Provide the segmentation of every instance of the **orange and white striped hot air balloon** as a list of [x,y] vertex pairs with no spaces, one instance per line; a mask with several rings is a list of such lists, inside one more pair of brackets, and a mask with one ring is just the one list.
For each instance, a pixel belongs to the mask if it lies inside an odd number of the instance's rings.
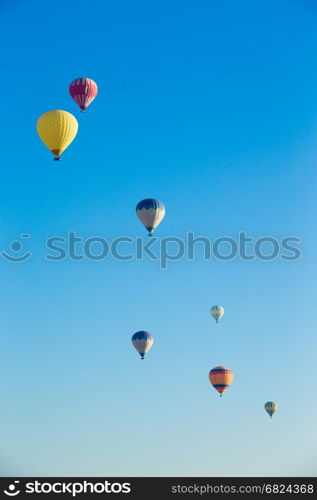
[[233,380],[234,376],[233,372],[227,367],[222,366],[218,366],[210,370],[209,375],[209,379],[214,388],[220,393],[220,397],[226,391],[231,384]]

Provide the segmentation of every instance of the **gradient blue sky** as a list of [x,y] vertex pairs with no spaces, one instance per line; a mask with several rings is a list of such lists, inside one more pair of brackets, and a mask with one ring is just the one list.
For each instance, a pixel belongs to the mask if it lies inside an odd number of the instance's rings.
[[[15,1],[0,1],[2,59],[0,224],[1,250],[10,251],[10,243],[28,232],[32,238],[23,245],[34,253],[30,260],[16,265],[1,259],[0,369],[1,425],[0,473],[4,475],[215,476],[315,475],[317,454],[316,319],[317,45],[317,9],[311,1],[299,0],[147,1]],[[44,259],[46,237],[74,232],[85,237],[100,235],[110,240],[118,235],[147,236],[135,215],[136,202],[145,197],[160,198],[168,211],[156,234],[183,237],[189,230],[213,238],[245,231],[251,236],[300,236],[302,258],[295,262],[204,261],[199,251],[195,262],[173,262],[164,272],[152,261],[50,262]],[[39,139],[34,126],[39,115],[50,109],[65,109],[75,114],[80,122],[78,136],[57,165]],[[83,117],[68,95],[68,83],[78,76],[92,77],[99,85],[99,96]],[[221,363],[235,372],[234,383],[221,400],[208,382],[209,369]],[[152,331],[156,342],[144,363],[131,346],[131,334],[140,329]],[[219,303],[225,307],[225,317],[217,327],[209,316],[209,306]],[[262,405],[270,399],[279,402],[280,411],[270,420]]]

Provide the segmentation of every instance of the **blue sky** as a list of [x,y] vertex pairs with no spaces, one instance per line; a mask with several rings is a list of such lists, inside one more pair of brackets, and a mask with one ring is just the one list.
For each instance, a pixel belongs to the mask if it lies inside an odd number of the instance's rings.
[[[1,446],[0,469],[1,475],[190,476],[278,476],[315,475],[317,406],[314,383],[316,375],[316,187],[317,129],[316,8],[312,1],[272,0],[263,3],[246,0],[207,1],[113,2],[96,0],[91,8],[83,1],[10,1],[1,1],[2,86],[0,217],[1,250],[10,251],[10,244],[26,232],[32,236],[22,244],[34,255],[20,265],[0,259],[1,286],[0,343]],[[85,238],[98,235],[110,240],[118,236],[147,236],[135,214],[135,204],[144,197],[160,198],[168,210],[155,235],[184,237],[188,231],[214,239],[221,236],[236,237],[240,230],[251,236],[300,237],[301,260],[293,261],[204,261],[199,251],[195,260],[172,262],[164,272],[154,261],[48,261],[45,257],[45,239],[51,235],[65,236],[70,230]],[[57,165],[39,139],[34,126],[38,117],[49,109],[66,109],[79,120],[79,134]],[[69,82],[84,75],[97,81],[100,95],[83,116],[67,93]],[[236,373],[234,383],[221,400],[208,381],[208,371],[216,365],[227,365]],[[143,363],[130,343],[133,332],[143,329],[151,331],[156,343]],[[226,313],[218,327],[209,316],[209,307],[221,303]],[[271,421],[262,407],[267,400],[278,401],[280,409]]]

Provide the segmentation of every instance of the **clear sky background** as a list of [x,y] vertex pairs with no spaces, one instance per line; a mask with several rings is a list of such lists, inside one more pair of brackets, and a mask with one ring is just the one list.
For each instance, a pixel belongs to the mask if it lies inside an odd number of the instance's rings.
[[[2,47],[0,227],[1,249],[13,255],[10,244],[26,232],[32,237],[22,245],[34,255],[22,264],[8,262],[1,257],[0,372],[1,475],[215,476],[316,475],[317,446],[316,339],[317,31],[317,9],[314,1],[302,0],[145,1],[17,1],[1,0],[0,42]],[[155,235],[185,237],[187,230],[213,239],[246,231],[249,236],[300,237],[302,257],[299,261],[205,261],[198,250],[195,260],[172,262],[164,272],[154,261],[46,261],[44,240],[51,235],[66,236],[69,230],[86,238],[98,235],[110,240],[118,236],[147,236],[135,213],[135,203],[148,196],[164,202],[167,212]],[[51,109],[67,109],[79,119],[79,134],[58,164],[36,135],[35,123],[40,114]],[[83,116],[68,94],[69,82],[84,75],[97,81],[100,95]],[[208,371],[216,365],[228,365],[235,373],[234,383],[221,399],[208,381]],[[131,334],[144,328],[155,336],[154,347],[143,362],[131,345]],[[212,304],[223,304],[226,316],[217,326],[208,311]],[[281,407],[271,421],[262,405],[271,399]]]

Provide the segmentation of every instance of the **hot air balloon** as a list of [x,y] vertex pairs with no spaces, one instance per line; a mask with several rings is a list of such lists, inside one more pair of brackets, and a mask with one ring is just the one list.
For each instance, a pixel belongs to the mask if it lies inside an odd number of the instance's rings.
[[86,78],[77,78],[70,83],[69,90],[70,94],[73,99],[79,106],[82,112],[85,112],[86,109],[96,97],[98,92],[98,88],[96,83],[92,79]]
[[55,157],[54,160],[56,161],[61,159],[60,155],[62,154],[65,149],[69,146],[76,136],[78,129],[78,123],[75,117],[67,111],[59,110],[52,110],[41,115],[37,121],[37,131],[42,141],[51,151]]
[[144,355],[150,350],[154,342],[154,340],[152,334],[148,332],[144,331],[140,331],[135,333],[132,337],[132,342],[136,350],[137,350],[141,357],[141,359],[144,359]]
[[165,207],[161,201],[150,198],[149,199],[145,199],[139,202],[136,207],[136,212],[137,216],[142,223],[148,231],[148,235],[151,236],[153,231],[157,227],[164,217],[165,213]]
[[212,306],[210,310],[210,313],[212,316],[216,321],[217,324],[222,317],[223,317],[224,313],[224,309],[222,306],[216,305],[214,306]]
[[209,378],[211,383],[214,387],[220,394],[220,397],[226,391],[231,384],[233,380],[234,376],[233,372],[228,368],[223,366],[218,366],[210,370],[209,374]]
[[264,406],[264,407],[266,411],[272,419],[273,414],[278,410],[278,406],[277,403],[273,402],[267,402]]

